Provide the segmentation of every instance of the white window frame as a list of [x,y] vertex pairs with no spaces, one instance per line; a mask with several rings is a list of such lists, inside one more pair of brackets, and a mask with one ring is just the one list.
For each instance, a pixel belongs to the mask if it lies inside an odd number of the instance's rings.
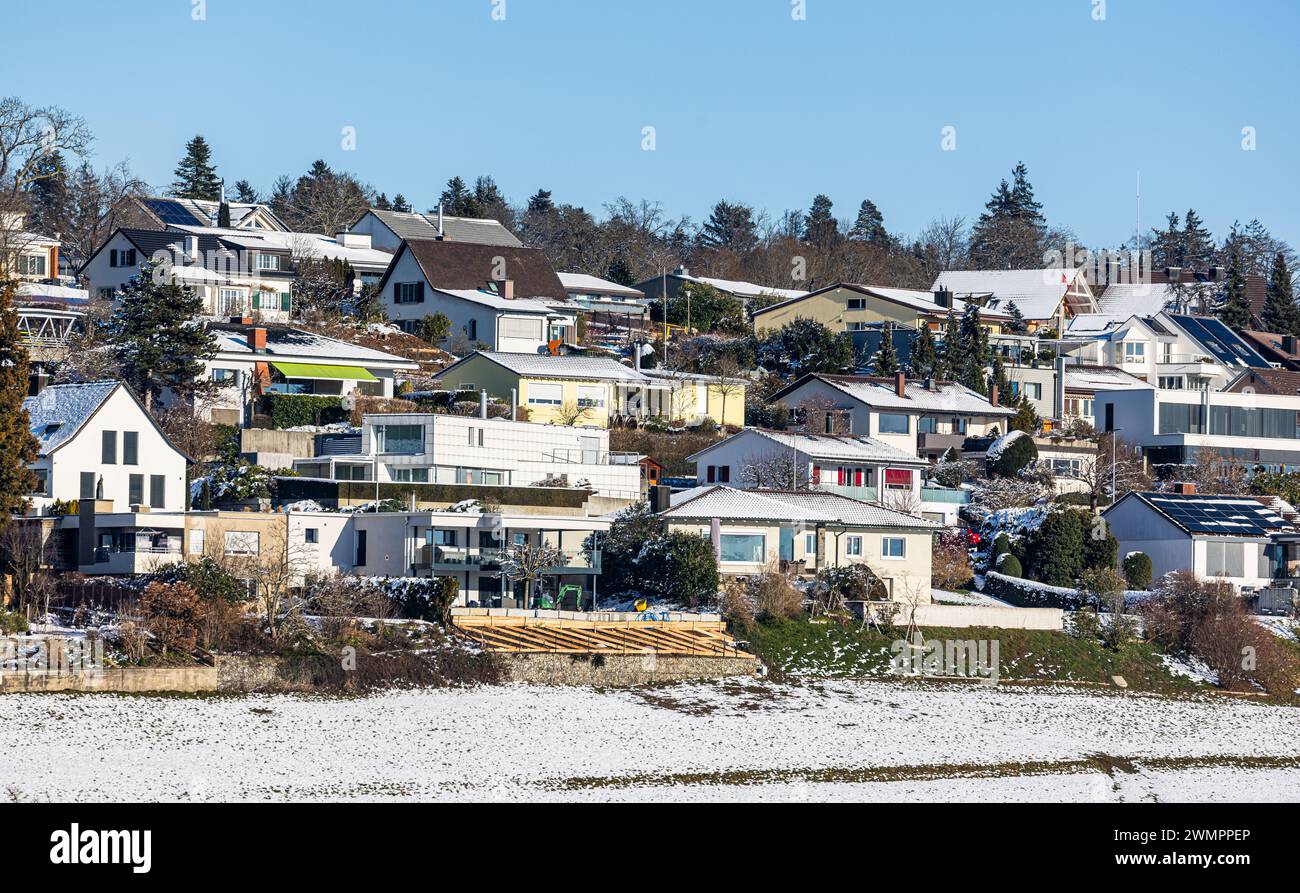
[[[528,388],[528,404],[542,406],[563,406],[563,384],[551,383],[530,382]],[[558,397],[550,395],[558,393]]]
[[223,551],[226,556],[234,556],[245,557],[256,556],[260,554],[260,533],[255,531],[225,531],[223,539]]
[[861,557],[863,553],[863,537],[859,535],[846,536],[845,545],[845,555]]
[[[905,537],[895,536],[882,536],[881,541],[881,556],[882,560],[894,560],[899,561],[906,560],[907,556],[907,541]],[[901,554],[891,554],[891,544],[901,544]]]

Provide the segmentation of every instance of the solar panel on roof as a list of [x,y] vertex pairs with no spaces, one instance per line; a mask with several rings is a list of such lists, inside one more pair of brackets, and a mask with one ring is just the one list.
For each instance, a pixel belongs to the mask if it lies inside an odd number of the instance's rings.
[[145,203],[149,209],[159,217],[165,224],[192,226],[202,222],[177,201],[162,199],[146,199]]

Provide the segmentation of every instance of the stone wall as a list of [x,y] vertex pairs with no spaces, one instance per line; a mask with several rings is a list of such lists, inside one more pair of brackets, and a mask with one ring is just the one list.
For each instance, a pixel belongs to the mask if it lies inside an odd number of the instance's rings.
[[177,668],[120,668],[104,669],[97,673],[82,673],[6,672],[0,673],[0,693],[69,692],[159,693],[164,692],[190,693],[217,691],[217,670],[213,667],[197,666]]
[[704,657],[664,655],[609,655],[529,653],[501,653],[496,655],[509,681],[553,685],[573,685],[603,687],[627,687],[655,683],[679,682],[754,675],[759,667],[759,660],[751,656],[723,657]]
[[305,691],[313,688],[311,674],[305,667],[297,666],[287,659],[269,656],[217,655],[215,659],[217,687],[222,691],[249,692]]

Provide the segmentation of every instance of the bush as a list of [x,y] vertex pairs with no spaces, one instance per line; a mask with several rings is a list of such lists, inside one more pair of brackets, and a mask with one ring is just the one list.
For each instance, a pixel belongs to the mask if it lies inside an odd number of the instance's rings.
[[1150,585],[1153,574],[1153,565],[1149,556],[1141,552],[1133,552],[1125,557],[1122,566],[1129,590],[1146,590]]
[[1083,513],[1072,509],[1052,510],[1044,519],[1038,529],[1031,534],[1026,554],[1030,559],[1030,572],[1036,579],[1053,586],[1068,587],[1074,583],[1083,567],[1086,517]]
[[264,397],[274,427],[279,430],[308,426],[329,424],[346,420],[347,416],[340,397],[291,394],[268,394]]
[[1116,652],[1133,640],[1135,631],[1129,619],[1125,617],[1125,579],[1111,567],[1089,569],[1084,572],[1081,582],[1081,596],[1089,601],[1096,610],[1106,609],[1110,621],[1100,627],[1100,637],[1105,645]]
[[20,613],[0,611],[0,634],[9,635],[27,633],[29,629],[27,618]]
[[1019,578],[1023,577],[1023,569],[1020,561],[1009,551],[998,556],[995,562],[995,570],[1000,573],[1006,576]]
[[196,591],[186,583],[165,584],[154,581],[146,587],[140,602],[140,610],[145,628],[161,646],[163,658],[167,658],[169,649],[189,654],[195,647],[208,610]]
[[450,610],[459,593],[459,583],[456,577],[436,577],[432,578],[406,578],[390,581],[388,589],[402,618],[446,623],[450,621]]
[[965,535],[958,532],[945,532],[935,537],[932,564],[932,584],[942,589],[954,589],[967,585],[974,577]]
[[992,562],[996,565],[998,558],[1003,555],[1013,553],[1012,541],[1011,537],[1006,533],[1000,533],[994,541],[991,557]]
[[205,556],[196,562],[183,562],[164,567],[150,575],[150,580],[164,584],[185,583],[195,590],[201,598],[211,601],[220,600],[233,604],[245,603],[251,598],[248,587],[222,567],[213,558]]
[[646,543],[638,562],[643,580],[642,593],[656,601],[684,604],[691,608],[717,604],[719,585],[718,563],[712,543],[705,537],[683,531],[674,531]]
[[795,587],[785,575],[778,572],[770,571],[750,578],[746,587],[750,603],[754,606],[756,619],[766,621],[792,619],[803,614],[804,594]]
[[837,604],[847,601],[889,601],[889,592],[884,584],[866,564],[852,564],[848,566],[823,568],[817,575],[818,591],[830,597],[828,603]]
[[989,470],[993,477],[1016,477],[1022,470],[1035,464],[1038,459],[1038,450],[1031,436],[1023,435],[1006,442],[1000,454],[990,465]]

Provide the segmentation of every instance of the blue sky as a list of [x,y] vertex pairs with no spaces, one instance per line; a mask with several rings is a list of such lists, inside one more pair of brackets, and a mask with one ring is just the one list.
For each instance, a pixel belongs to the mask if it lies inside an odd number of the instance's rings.
[[[661,201],[667,213],[701,219],[719,197],[743,201],[771,212],[807,207],[816,192],[830,194],[838,216],[850,216],[865,196],[879,204],[890,230],[913,233],[936,215],[976,216],[996,183],[1023,159],[1051,222],[1071,225],[1087,244],[1115,244],[1133,232],[1136,172],[1142,171],[1144,229],[1193,205],[1219,237],[1233,220],[1259,217],[1275,234],[1300,247],[1297,176],[1300,4],[1290,0],[1106,0],[1105,21],[1094,21],[1092,0],[806,0],[806,21],[793,21],[791,0],[505,0],[505,21],[493,20],[494,0],[206,0],[206,21],[192,20],[192,0],[43,0],[6,9],[7,31],[32,38],[8,43],[0,64],[0,93],[63,106],[85,116],[96,134],[96,163],[125,159],[153,186],[166,186],[187,138],[203,132],[228,183],[244,177],[265,191],[280,173],[298,174],[319,157],[391,195],[403,191],[420,209],[430,206],[449,177],[491,173],[511,200],[521,201],[539,187],[595,212],[619,194]],[[1258,148],[1242,151],[1242,127],[1255,127]],[[941,130],[956,127],[956,151],[942,151]],[[342,150],[341,130],[357,128],[357,150]],[[642,127],[656,129],[656,149],[642,151]]]

